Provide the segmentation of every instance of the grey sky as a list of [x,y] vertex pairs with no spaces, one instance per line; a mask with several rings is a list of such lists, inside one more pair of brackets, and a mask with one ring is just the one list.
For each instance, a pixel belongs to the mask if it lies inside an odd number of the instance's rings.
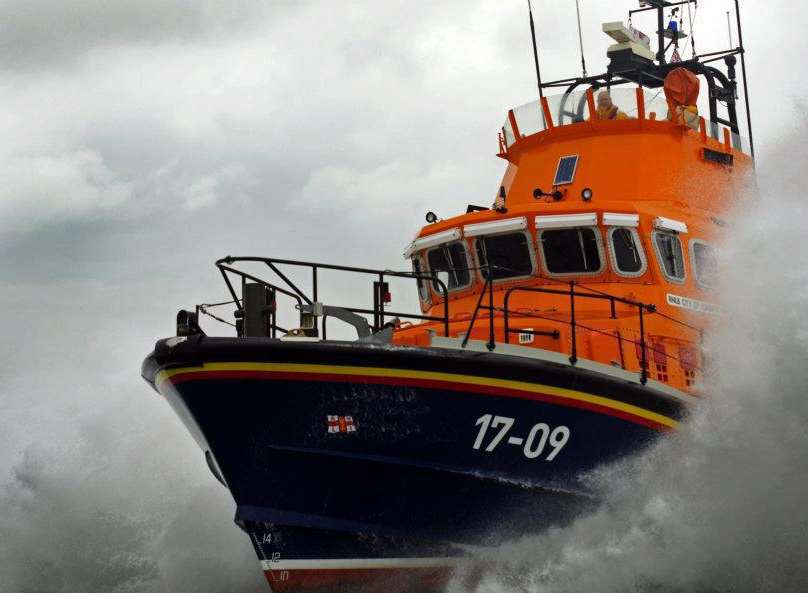
[[[189,498],[205,509],[204,536],[241,543],[241,535],[228,525],[233,508],[207,473],[201,457],[167,407],[139,379],[139,363],[156,339],[170,334],[175,309],[223,295],[211,262],[226,254],[260,254],[398,268],[405,267],[400,254],[429,209],[450,216],[471,203],[490,204],[505,166],[496,156],[496,134],[508,108],[535,98],[535,83],[524,0],[294,2],[145,0],[138,2],[35,0],[0,4],[0,310],[6,337],[0,348],[0,499],[18,510],[27,497],[55,497],[54,516],[73,499],[92,495],[93,506],[75,507],[74,528],[93,528],[93,508],[145,526],[137,547],[146,564],[138,591],[176,590],[180,561],[168,568],[154,557],[187,553],[173,535],[197,528],[171,489],[187,484]],[[757,138],[763,170],[781,135],[792,128],[808,86],[797,62],[808,48],[789,1],[744,0],[744,13]],[[579,73],[574,2],[534,1],[544,78],[548,79]],[[607,39],[600,31],[600,22],[621,19],[636,1],[582,2],[587,61],[591,72],[604,69]],[[725,46],[727,0],[703,0],[697,16],[696,39],[699,51]],[[3,543],[3,529],[19,534],[30,517],[23,509],[0,527],[0,575],[15,557]],[[57,591],[93,590],[75,573]],[[232,569],[249,550],[246,540],[222,562]],[[210,562],[216,562],[216,546],[201,546]],[[654,30],[649,21],[636,21],[641,30]]]

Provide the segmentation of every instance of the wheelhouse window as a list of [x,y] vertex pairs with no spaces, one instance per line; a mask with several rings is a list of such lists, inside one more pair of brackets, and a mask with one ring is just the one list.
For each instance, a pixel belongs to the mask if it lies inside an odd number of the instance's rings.
[[489,265],[493,280],[499,280],[529,276],[533,274],[533,263],[528,235],[522,232],[489,236],[479,237],[476,242],[476,251],[479,263],[484,277],[486,277]]
[[[448,278],[446,285],[449,291],[467,286],[470,282],[470,275],[466,250],[462,242],[456,242],[442,245],[429,251],[427,257],[430,272],[435,278],[439,272],[447,272]],[[438,294],[442,294],[442,287],[437,281],[433,281],[433,287]]]
[[601,257],[596,229],[587,227],[575,228],[546,230],[541,233],[540,240],[545,264],[548,272],[552,274],[593,274],[599,272],[602,268]]
[[678,235],[671,232],[656,231],[654,234],[654,241],[660,265],[664,274],[669,281],[678,282],[682,282],[685,278],[685,273],[683,253],[681,243]]
[[417,278],[417,283],[419,298],[424,303],[430,303],[430,296],[427,282],[424,278],[418,277],[425,275],[420,257],[413,255],[412,262],[413,271]]
[[644,273],[645,269],[645,258],[640,240],[635,230],[631,228],[623,227],[614,227],[609,230],[609,239],[612,258],[615,271],[620,274],[626,276],[638,276]]
[[697,283],[704,288],[709,288],[714,287],[718,273],[718,262],[716,250],[713,246],[699,241],[693,241],[691,245],[692,267]]

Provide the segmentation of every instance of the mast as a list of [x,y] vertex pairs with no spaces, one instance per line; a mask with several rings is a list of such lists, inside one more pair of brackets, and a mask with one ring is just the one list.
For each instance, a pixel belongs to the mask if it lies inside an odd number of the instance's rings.
[[533,54],[540,100],[543,99],[543,89],[538,56],[534,21],[532,12],[532,8],[530,0],[528,0],[529,14],[529,19],[531,34]]
[[664,6],[668,3],[663,0],[650,0],[651,4],[657,7],[658,49],[657,56],[657,60],[660,65],[666,63],[665,54],[665,41],[664,32],[665,28],[664,23]]
[[754,160],[755,154],[752,123],[747,80],[747,75],[745,61],[745,51],[743,41],[741,20],[740,15],[739,0],[735,0],[736,15],[738,31],[740,56],[744,89],[744,100],[746,108],[746,112],[751,155]]
[[577,19],[579,40],[583,77],[586,78],[587,76],[586,64],[584,54],[584,50],[582,38],[581,20],[580,11],[579,0],[576,0],[576,5]]

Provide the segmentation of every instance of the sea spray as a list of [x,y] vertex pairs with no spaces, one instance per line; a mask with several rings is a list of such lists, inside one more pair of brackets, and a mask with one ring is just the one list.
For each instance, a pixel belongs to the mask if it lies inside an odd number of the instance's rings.
[[[246,536],[232,522],[234,506],[228,492],[210,475],[195,444],[169,412],[155,413],[158,399],[132,370],[132,391],[107,394],[115,402],[104,412],[100,403],[86,398],[83,403],[100,411],[76,424],[74,418],[65,418],[65,426],[38,445],[27,449],[8,477],[0,482],[0,593],[255,593],[266,590],[266,584]],[[143,405],[152,396],[156,406]]]
[[738,195],[738,207],[729,221],[722,259],[724,273],[720,315],[704,346],[710,365],[702,387],[706,395],[683,426],[640,457],[600,470],[592,479],[604,496],[603,508],[568,527],[507,544],[484,558],[489,567],[479,579],[460,574],[448,589],[452,592],[498,593],[769,592],[808,592],[808,305],[808,210],[801,181],[808,164],[802,142],[793,142],[781,151],[789,159],[772,158],[758,197]]
[[[808,514],[805,509],[808,491],[808,222],[802,179],[807,168],[804,143],[791,143],[774,162],[792,164],[792,168],[773,167],[761,183],[761,202],[743,207],[729,227],[723,264],[727,275],[720,328],[707,338],[712,367],[704,390],[709,394],[684,426],[644,456],[593,476],[607,497],[603,509],[568,528],[512,543],[497,551],[479,585],[452,584],[453,592],[519,593],[524,592],[583,593],[648,591],[705,592],[808,591]],[[79,428],[73,416],[59,416],[59,425],[0,478],[0,593],[70,593],[255,592],[267,589],[247,539],[232,523],[233,504],[227,492],[209,475],[197,448],[168,408],[138,377],[137,365],[144,351],[127,327],[139,327],[138,311],[100,317],[96,312],[112,299],[105,295],[82,317],[78,306],[60,320],[58,334],[47,333],[53,351],[38,352],[36,367],[46,370],[86,415]],[[28,391],[23,395],[47,411],[55,396]],[[114,383],[99,368],[114,368],[125,377],[126,388]],[[97,345],[92,357],[75,347],[78,335]],[[72,352],[68,374],[54,364]],[[107,346],[124,342],[135,345],[119,349]],[[62,292],[62,311],[71,291]]]

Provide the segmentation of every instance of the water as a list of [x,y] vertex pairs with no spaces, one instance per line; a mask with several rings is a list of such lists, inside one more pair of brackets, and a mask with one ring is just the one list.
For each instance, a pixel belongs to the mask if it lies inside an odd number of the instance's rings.
[[451,592],[495,593],[796,592],[808,591],[808,305],[808,210],[800,181],[800,168],[807,164],[801,141],[786,145],[761,184],[762,200],[743,203],[730,227],[730,239],[722,259],[728,272],[722,302],[725,315],[707,342],[712,364],[704,389],[711,394],[681,430],[638,459],[601,470],[592,480],[604,491],[607,503],[599,512],[579,520],[571,527],[509,544],[484,560],[492,563],[479,584],[467,586],[460,577],[449,587]]
[[[762,183],[762,202],[744,207],[733,224],[725,258],[729,276],[723,300],[724,321],[708,342],[714,369],[707,379],[710,394],[689,423],[646,455],[592,476],[607,496],[604,508],[567,529],[505,545],[490,557],[481,582],[469,587],[460,578],[449,587],[450,593],[773,592],[808,591],[808,392],[808,251],[805,247],[808,216],[799,175],[807,163],[802,142],[784,146],[785,166],[770,167]],[[11,471],[0,478],[0,593],[71,593],[254,592],[267,590],[246,537],[231,522],[233,507],[226,491],[209,476],[197,449],[168,408],[136,376],[142,349],[107,347],[122,340],[140,344],[127,312],[115,315],[81,317],[74,328],[62,321],[48,364],[28,370],[44,386],[41,394],[24,382],[7,386],[5,415],[49,428],[38,445],[15,455]],[[91,335],[90,356],[77,353],[73,337],[59,344],[60,335]],[[16,388],[36,411],[28,416],[12,392]],[[144,326],[136,331],[153,336],[158,329]],[[72,396],[69,405],[58,398],[63,390]],[[109,297],[88,305],[97,312]],[[140,313],[144,318],[158,315],[157,309]]]
[[[20,338],[0,344],[0,517],[0,593],[254,593],[266,591],[266,583],[247,537],[233,523],[234,505],[227,491],[209,474],[201,452],[168,405],[139,378],[139,364],[156,336],[168,334],[172,315],[166,315],[166,302],[180,302],[181,294],[155,299],[161,287],[150,285],[151,299],[142,298],[142,290],[128,284],[120,289],[94,281],[91,285],[75,282],[67,286],[56,283],[45,292],[34,285],[10,296],[0,289],[0,310],[15,312],[2,321],[6,335]],[[56,294],[61,302],[58,314],[47,313]]]

